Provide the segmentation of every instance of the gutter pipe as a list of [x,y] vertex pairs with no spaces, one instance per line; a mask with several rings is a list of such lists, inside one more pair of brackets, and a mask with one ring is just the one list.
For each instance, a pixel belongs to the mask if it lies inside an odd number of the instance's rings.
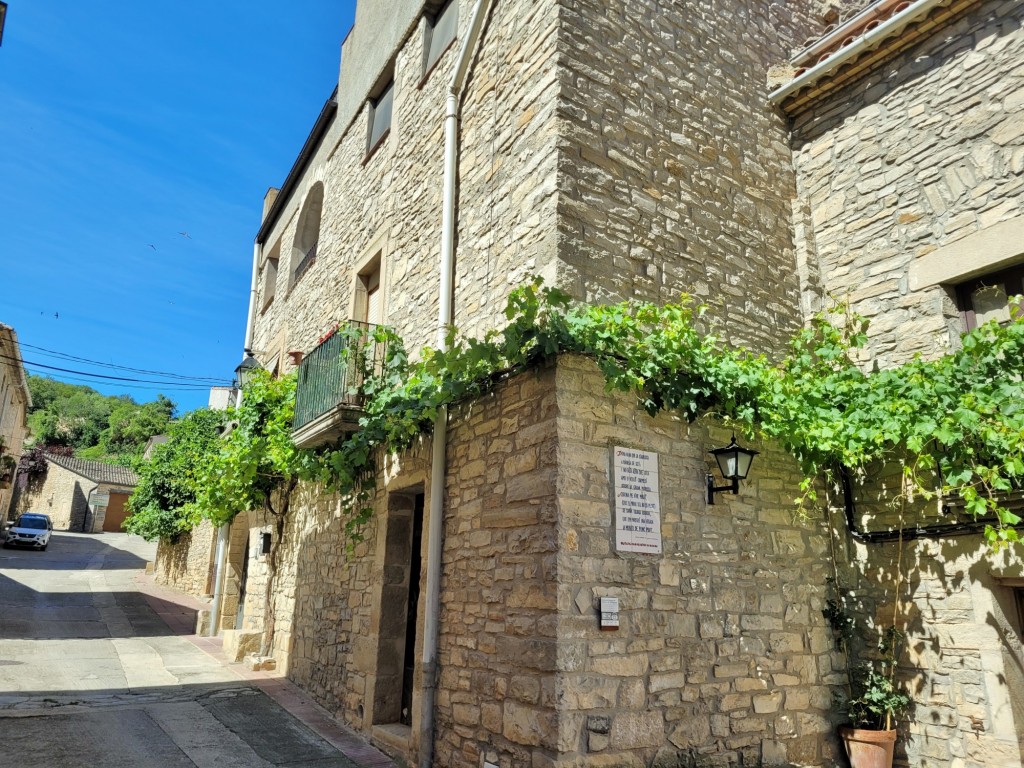
[[768,98],[771,103],[778,105],[785,99],[805,87],[810,85],[819,78],[837,69],[843,64],[879,43],[885,38],[896,33],[899,29],[926,14],[936,7],[945,4],[949,0],[919,0],[860,37],[834,55],[811,67],[800,75],[771,93]]
[[[424,682],[421,709],[419,764],[420,768],[430,768],[433,760],[436,692],[438,680],[438,663],[440,592],[447,437],[448,407],[442,407],[436,416],[433,432],[429,508],[426,586],[426,604],[421,662]],[[458,115],[465,84],[474,53],[493,0],[477,0],[466,37],[462,44],[445,101],[445,129],[438,323],[438,349],[446,350],[447,332],[453,321],[454,246],[456,225],[456,183],[458,152]]]
[[879,531],[866,531],[859,527],[856,520],[856,506],[850,474],[846,467],[842,467],[839,472],[844,495],[845,513],[848,531],[855,540],[868,544],[879,544],[922,539],[939,539],[956,536],[983,534],[986,524],[998,524],[998,519],[991,516],[981,517],[970,521],[899,528]]
[[[225,562],[228,540],[229,522],[217,527],[217,538],[214,568],[214,593],[211,608],[210,624],[207,636],[216,637],[219,631],[219,615],[223,598],[223,586],[225,571]],[[261,253],[261,244],[258,239],[253,245],[253,258],[251,276],[248,315],[243,348],[243,361],[250,352],[253,343],[258,279],[259,261]],[[237,404],[241,404],[241,392],[239,392]]]

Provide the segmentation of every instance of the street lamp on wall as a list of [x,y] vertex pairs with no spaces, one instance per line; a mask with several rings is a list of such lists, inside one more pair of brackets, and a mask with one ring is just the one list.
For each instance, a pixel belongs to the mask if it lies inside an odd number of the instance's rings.
[[707,473],[707,487],[706,500],[709,505],[714,505],[714,493],[728,491],[738,495],[739,481],[746,478],[754,457],[760,452],[740,446],[733,435],[731,441],[727,446],[711,450],[710,454],[714,455],[722,475],[726,480],[731,481],[728,485],[714,486],[714,477],[711,473]]
[[251,381],[255,372],[263,368],[252,354],[251,350],[245,350],[246,356],[235,370],[235,379],[239,386],[243,388]]

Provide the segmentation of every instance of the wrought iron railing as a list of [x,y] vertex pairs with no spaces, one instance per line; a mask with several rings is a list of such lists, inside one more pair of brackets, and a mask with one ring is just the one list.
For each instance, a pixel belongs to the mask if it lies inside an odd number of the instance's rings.
[[383,364],[387,345],[373,341],[374,325],[352,321],[341,325],[304,357],[299,367],[293,428],[297,430],[339,406],[362,407],[361,385],[366,371],[379,370]]

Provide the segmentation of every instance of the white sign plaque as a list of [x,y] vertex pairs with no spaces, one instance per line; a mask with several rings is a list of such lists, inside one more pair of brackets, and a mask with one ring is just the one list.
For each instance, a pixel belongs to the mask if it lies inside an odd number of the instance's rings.
[[616,550],[622,552],[634,552],[650,554],[662,554],[660,511],[660,497],[657,453],[616,446],[613,450],[613,480],[616,517]]

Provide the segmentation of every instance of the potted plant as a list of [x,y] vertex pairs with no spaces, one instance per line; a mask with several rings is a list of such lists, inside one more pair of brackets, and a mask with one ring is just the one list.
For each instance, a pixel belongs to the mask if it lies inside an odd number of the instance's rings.
[[896,737],[895,722],[910,706],[912,700],[896,686],[895,671],[903,636],[897,628],[890,626],[885,631],[879,643],[880,658],[850,668],[851,698],[845,703],[852,724],[841,726],[839,732],[851,768],[891,768]]

